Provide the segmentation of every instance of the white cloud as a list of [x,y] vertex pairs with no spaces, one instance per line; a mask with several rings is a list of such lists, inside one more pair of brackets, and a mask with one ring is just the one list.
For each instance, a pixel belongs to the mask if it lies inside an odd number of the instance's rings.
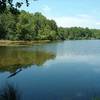
[[52,10],[51,9],[48,5],[44,5],[42,8],[42,10],[44,13],[48,13]]
[[92,16],[85,14],[80,14],[76,16],[79,16],[77,17],[86,18],[94,18]]
[[100,28],[100,23],[97,22],[100,22],[100,21],[98,21],[95,17],[84,14],[79,15],[81,14],[77,15],[78,16],[68,16],[54,17],[49,17],[50,19],[54,19],[56,22],[58,26],[67,27],[75,27],[75,26],[79,27],[83,27],[96,28]]
[[97,22],[96,25],[100,25],[100,22]]

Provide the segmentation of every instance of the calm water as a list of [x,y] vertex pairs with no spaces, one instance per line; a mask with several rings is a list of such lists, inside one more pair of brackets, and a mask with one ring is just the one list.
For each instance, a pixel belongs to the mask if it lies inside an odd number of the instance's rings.
[[98,40],[91,40],[89,41],[68,41],[56,43],[42,44],[41,45],[12,47],[0,47],[0,89],[1,93],[3,89],[8,83],[13,85],[16,88],[20,95],[20,99],[23,100],[97,100],[92,98],[100,97],[100,41]]

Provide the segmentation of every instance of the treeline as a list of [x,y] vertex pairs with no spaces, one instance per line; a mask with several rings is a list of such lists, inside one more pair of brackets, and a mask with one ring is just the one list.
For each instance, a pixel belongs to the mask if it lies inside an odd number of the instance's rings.
[[84,28],[78,27],[64,28],[60,27],[59,29],[58,27],[58,31],[61,36],[65,39],[71,40],[75,40],[88,39],[100,39],[100,30],[98,29],[94,29]]
[[57,39],[57,26],[54,20],[49,20],[40,13],[31,14],[27,12],[23,11],[20,12],[20,14],[13,14],[8,10],[7,9],[4,13],[0,14],[0,39],[15,40],[44,40],[48,39],[49,40],[53,40]]
[[100,30],[84,28],[77,27],[67,28],[58,27],[55,21],[54,20],[50,20],[48,19],[40,13],[38,12],[37,12],[34,14],[29,13],[24,11],[20,11],[20,12],[15,14],[11,13],[9,9],[5,10],[1,15],[0,13],[0,39],[7,40],[52,40],[50,41],[55,40],[61,40],[70,39],[68,40],[73,39],[71,40],[76,39],[100,39]]

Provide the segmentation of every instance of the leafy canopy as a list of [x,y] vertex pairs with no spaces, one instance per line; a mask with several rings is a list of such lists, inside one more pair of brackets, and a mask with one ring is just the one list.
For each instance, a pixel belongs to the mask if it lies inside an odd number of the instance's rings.
[[[26,3],[26,6],[29,6],[29,0],[25,0],[25,2],[23,2],[20,0],[22,2],[16,2],[14,5],[13,2],[14,1],[16,0],[0,0],[0,12],[4,12],[8,5],[12,11],[13,10],[16,8],[16,9],[21,7],[23,3]],[[38,0],[34,0],[32,1],[36,1]]]

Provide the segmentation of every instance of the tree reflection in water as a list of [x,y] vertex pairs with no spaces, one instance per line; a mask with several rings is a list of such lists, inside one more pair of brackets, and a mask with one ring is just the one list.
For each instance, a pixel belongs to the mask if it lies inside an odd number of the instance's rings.
[[[16,49],[15,47],[15,50],[12,46],[11,48],[7,47],[8,48],[4,47],[1,47],[0,50],[0,72],[10,72],[10,74],[7,78],[7,79],[13,77],[19,73],[24,69],[22,68],[26,68],[29,67],[33,65],[36,65],[40,67],[47,61],[51,59],[53,59],[57,56],[55,54],[51,52],[39,51],[29,51],[20,49]],[[16,88],[12,85],[8,84],[6,84],[5,88],[1,87],[2,89],[2,91],[0,91],[0,100],[20,100],[20,96],[23,94],[18,92],[18,88]]]
[[13,72],[15,73],[17,69],[26,68],[31,66],[32,65],[42,66],[45,62],[51,59],[54,59],[56,55],[55,54],[51,52],[39,51],[29,51],[20,49],[12,48],[14,47],[8,48],[9,47],[5,48],[7,47],[2,47],[0,50],[0,71],[6,71]]
[[18,91],[18,89],[17,89],[13,86],[10,84],[6,84],[6,85],[0,93],[0,100],[20,100],[20,95],[21,95]]

